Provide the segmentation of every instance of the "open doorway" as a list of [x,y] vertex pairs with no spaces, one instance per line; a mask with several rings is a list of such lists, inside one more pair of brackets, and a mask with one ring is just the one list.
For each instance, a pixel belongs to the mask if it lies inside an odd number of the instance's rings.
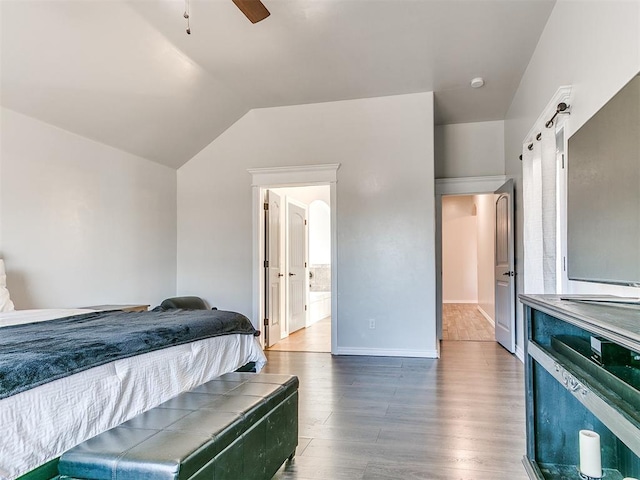
[[442,340],[495,341],[495,268],[494,249],[495,227],[495,194],[482,194],[478,195],[450,195],[442,197]]
[[312,185],[306,186],[265,189],[265,254],[268,261],[265,265],[265,308],[269,313],[270,324],[266,347],[272,350],[316,352],[331,352],[331,257],[331,230],[330,185]]
[[514,181],[503,176],[490,176],[486,177],[473,177],[436,179],[436,331],[438,339],[443,340],[443,217],[442,213],[443,199],[450,195],[468,195],[495,194],[494,269],[495,340],[510,352],[515,353],[515,284],[513,218]]

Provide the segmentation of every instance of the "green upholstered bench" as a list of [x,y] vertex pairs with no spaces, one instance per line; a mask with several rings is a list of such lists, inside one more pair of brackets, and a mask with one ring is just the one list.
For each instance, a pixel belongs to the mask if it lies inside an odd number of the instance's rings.
[[177,480],[270,479],[286,460],[293,457],[298,441],[298,380],[296,376],[237,372],[224,375],[193,390],[182,394],[138,416],[75,447],[62,455],[58,467],[62,478],[105,480]]

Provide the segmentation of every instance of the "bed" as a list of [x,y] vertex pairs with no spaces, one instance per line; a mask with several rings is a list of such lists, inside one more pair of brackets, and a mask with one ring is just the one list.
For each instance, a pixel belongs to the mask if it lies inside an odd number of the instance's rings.
[[[79,443],[119,424],[183,392],[254,361],[258,372],[267,361],[257,339],[250,331],[194,339],[170,346],[153,349],[147,353],[135,354],[112,360],[100,360],[100,365],[79,369],[74,367],[71,375],[58,377],[54,371],[54,380],[47,381],[37,378],[27,387],[15,385],[9,381],[10,395],[0,393],[0,480],[11,480],[26,474],[56,459],[65,451]],[[0,341],[16,330],[33,332],[41,331],[44,339],[50,343],[57,324],[70,324],[97,315],[113,315],[113,324],[123,325],[123,319],[135,326],[149,318],[146,313],[98,312],[77,310],[29,310],[0,313]],[[19,376],[0,372],[0,384],[9,377]],[[4,350],[0,344],[0,365]]]

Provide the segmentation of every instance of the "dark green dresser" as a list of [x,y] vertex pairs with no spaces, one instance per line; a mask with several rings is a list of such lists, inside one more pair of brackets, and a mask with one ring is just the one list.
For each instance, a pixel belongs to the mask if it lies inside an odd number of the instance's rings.
[[561,300],[559,296],[541,295],[523,295],[519,297],[525,306],[525,366],[527,433],[527,454],[523,460],[530,479],[580,480],[578,432],[583,429],[596,431],[600,435],[604,480],[621,480],[625,477],[640,478],[640,306]]

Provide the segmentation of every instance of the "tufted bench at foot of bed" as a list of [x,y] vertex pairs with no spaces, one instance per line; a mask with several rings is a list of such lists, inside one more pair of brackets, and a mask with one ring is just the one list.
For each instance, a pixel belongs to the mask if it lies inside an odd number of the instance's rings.
[[298,440],[298,379],[294,376],[268,374],[230,373],[180,395],[142,414],[71,449],[62,456],[58,468],[62,478],[101,480],[202,480],[255,480],[270,479],[286,460],[293,457]]

